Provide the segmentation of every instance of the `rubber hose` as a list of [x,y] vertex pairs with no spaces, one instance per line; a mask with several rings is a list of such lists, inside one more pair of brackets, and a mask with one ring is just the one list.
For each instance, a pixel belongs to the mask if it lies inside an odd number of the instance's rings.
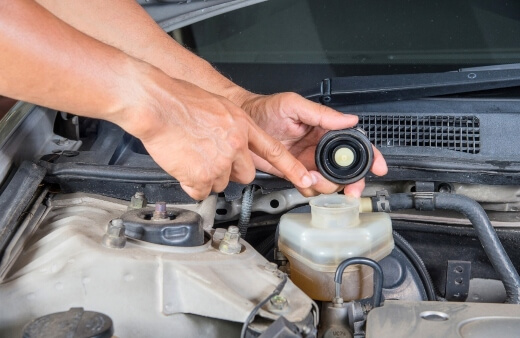
[[467,217],[473,226],[483,248],[486,253],[488,258],[502,281],[506,290],[506,303],[520,304],[520,278],[514,266],[501,243],[484,209],[475,201],[465,196],[443,193],[436,193],[434,196],[434,204],[436,209],[451,210],[459,212]]
[[[464,215],[468,218],[472,225],[489,260],[502,281],[506,290],[507,299],[506,303],[520,304],[520,278],[518,274],[500,241],[483,208],[475,201],[467,197],[460,195],[444,193],[432,193],[432,200],[433,208],[436,209],[456,211]],[[415,209],[414,194],[394,194],[387,196],[379,196],[372,198],[373,210],[380,211],[379,204],[387,203],[387,207],[384,211],[393,211],[403,209]]]
[[390,211],[408,209],[414,209],[414,199],[412,194],[400,193],[396,194],[389,195],[384,197],[389,204],[390,210],[385,209],[381,210],[377,204],[382,203],[381,197],[372,197],[372,207],[374,211]]
[[419,275],[424,287],[428,301],[433,301],[437,300],[434,285],[430,275],[423,261],[419,255],[407,241],[399,234],[395,231],[393,231],[393,235],[395,244],[397,248],[399,248],[410,261]]
[[245,239],[249,225],[253,200],[254,187],[251,185],[245,188],[242,199],[241,210],[238,225],[242,240]]

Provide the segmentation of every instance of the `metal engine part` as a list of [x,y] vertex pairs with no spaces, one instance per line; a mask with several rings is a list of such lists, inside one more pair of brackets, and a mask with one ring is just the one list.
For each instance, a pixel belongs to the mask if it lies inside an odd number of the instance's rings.
[[444,302],[418,302],[386,301],[383,307],[372,310],[367,317],[366,338],[390,337],[422,338],[435,337],[470,337],[474,338],[495,337],[507,338],[517,337],[520,330],[520,306],[511,304],[491,304]]
[[[0,337],[19,337],[25,324],[39,317],[77,307],[104,313],[113,319],[115,336],[126,337],[192,337],[199,336],[210,337],[237,336],[244,321],[258,302],[267,297],[281,281],[279,271],[266,266],[267,261],[246,242],[239,240],[243,250],[235,254],[226,254],[219,251],[208,237],[203,245],[194,247],[175,247],[155,244],[128,238],[124,247],[107,247],[102,244],[109,222],[127,212],[128,202],[94,195],[72,194],[55,196],[50,202],[47,214],[32,237],[25,238],[24,251],[11,263],[4,279],[0,281],[0,297],[3,307],[10,310],[0,312]],[[271,320],[276,320],[281,314],[292,323],[305,322],[311,314],[313,302],[289,280],[280,295],[287,300],[282,311],[265,306],[259,311],[260,323],[252,322],[258,332],[265,330]],[[212,197],[202,203],[177,207],[190,209],[200,213],[205,230],[211,230],[216,199]]]

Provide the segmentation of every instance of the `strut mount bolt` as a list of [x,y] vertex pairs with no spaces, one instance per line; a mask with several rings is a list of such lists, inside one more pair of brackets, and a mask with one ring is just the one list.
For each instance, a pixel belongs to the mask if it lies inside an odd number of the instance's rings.
[[163,220],[167,218],[166,202],[156,202],[155,206],[155,210],[152,217],[152,220]]
[[239,241],[240,237],[239,228],[235,226],[230,226],[224,235],[224,237],[221,241],[219,247],[219,251],[226,254],[235,254],[240,253],[242,247]]
[[126,244],[125,227],[122,219],[113,219],[109,224],[106,233],[103,237],[102,242],[104,246],[111,248],[119,248],[117,249],[123,248]]

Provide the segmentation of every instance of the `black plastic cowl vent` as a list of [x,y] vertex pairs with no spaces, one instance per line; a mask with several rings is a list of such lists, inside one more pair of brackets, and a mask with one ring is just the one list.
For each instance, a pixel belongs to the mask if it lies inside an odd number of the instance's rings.
[[426,147],[457,151],[472,154],[478,154],[480,151],[480,126],[479,119],[474,116],[447,116],[443,115],[433,116],[387,115],[360,115],[358,127],[362,128],[366,133],[371,142],[377,147]]

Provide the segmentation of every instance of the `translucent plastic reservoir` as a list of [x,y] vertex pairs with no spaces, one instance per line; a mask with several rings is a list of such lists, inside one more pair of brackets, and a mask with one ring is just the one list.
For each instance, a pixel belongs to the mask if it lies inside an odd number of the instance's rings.
[[[310,200],[311,213],[301,214],[286,214],[280,219],[279,234],[279,248],[289,260],[291,269],[291,280],[312,298],[318,300],[330,301],[334,296],[334,273],[339,263],[350,257],[367,257],[378,261],[390,254],[394,246],[390,216],[385,213],[359,213],[359,199],[338,195],[323,195]],[[372,296],[372,269],[365,267],[353,266],[346,269],[343,276],[342,295],[345,300],[366,298]]]

